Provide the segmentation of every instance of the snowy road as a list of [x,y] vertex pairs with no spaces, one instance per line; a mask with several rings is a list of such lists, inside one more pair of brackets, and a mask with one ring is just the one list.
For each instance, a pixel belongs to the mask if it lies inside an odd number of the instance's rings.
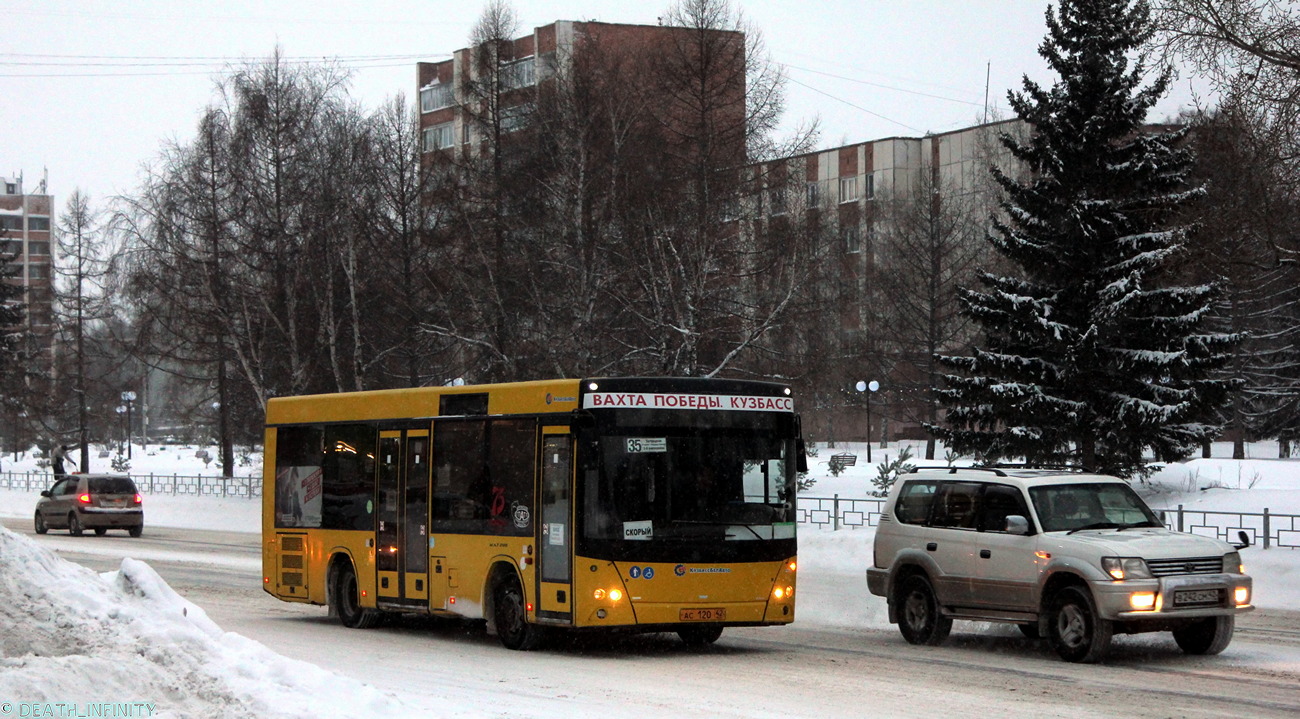
[[[60,532],[37,538],[28,521],[4,520],[4,525],[58,551],[61,556],[100,571],[115,570],[125,555],[146,561],[178,592],[201,607],[224,629],[247,636],[282,654],[298,657],[388,691],[413,710],[438,716],[535,717],[770,717],[1028,715],[1037,716],[1294,716],[1300,698],[1300,613],[1264,609],[1242,618],[1234,644],[1220,657],[1199,658],[1182,656],[1167,635],[1120,637],[1104,666],[1062,664],[1048,649],[1021,638],[1014,629],[959,622],[948,645],[932,649],[908,646],[891,627],[835,625],[834,612],[811,612],[791,627],[729,630],[713,648],[688,649],[670,635],[565,641],[533,654],[506,651],[476,624],[407,620],[367,631],[347,630],[327,618],[323,609],[279,602],[261,592],[257,534],[154,528],[135,541],[120,534],[74,538]],[[867,595],[860,576],[801,571],[801,605],[879,602]]]

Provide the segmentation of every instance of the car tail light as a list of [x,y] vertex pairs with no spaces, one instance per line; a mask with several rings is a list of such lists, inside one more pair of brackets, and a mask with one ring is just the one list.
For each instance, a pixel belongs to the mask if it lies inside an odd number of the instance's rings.
[[91,499],[89,494],[82,494],[78,496],[78,501],[83,504],[91,504]]
[[138,493],[136,493],[134,497],[134,503],[137,504],[142,504],[142,496]]

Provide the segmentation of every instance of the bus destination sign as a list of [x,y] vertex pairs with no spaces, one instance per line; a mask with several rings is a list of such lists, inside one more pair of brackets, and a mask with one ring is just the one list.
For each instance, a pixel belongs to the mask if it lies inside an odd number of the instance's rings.
[[584,395],[583,409],[640,409],[706,411],[748,411],[793,412],[793,399],[789,397],[660,393],[595,392]]

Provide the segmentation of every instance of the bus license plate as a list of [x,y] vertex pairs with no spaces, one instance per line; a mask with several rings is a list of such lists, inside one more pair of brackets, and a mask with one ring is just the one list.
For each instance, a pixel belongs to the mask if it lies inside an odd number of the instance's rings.
[[1174,595],[1174,602],[1175,606],[1199,605],[1216,605],[1221,603],[1221,597],[1220,590],[1216,589],[1211,589],[1207,590],[1188,590],[1176,591]]
[[679,612],[679,620],[685,622],[691,621],[702,622],[717,622],[726,620],[726,612],[725,608],[696,608],[694,609],[681,609]]

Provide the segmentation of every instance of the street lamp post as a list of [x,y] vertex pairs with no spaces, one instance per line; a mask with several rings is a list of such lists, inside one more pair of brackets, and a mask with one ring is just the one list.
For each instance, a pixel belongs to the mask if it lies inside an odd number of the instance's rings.
[[[128,432],[126,424],[126,413],[127,409],[125,405],[120,405],[115,408],[116,413],[121,417],[123,423],[121,436],[124,442]],[[120,440],[118,453],[121,454],[123,447],[123,442]]]
[[131,416],[132,406],[137,397],[136,392],[127,390],[121,393],[121,400],[125,403],[126,411],[126,425],[127,429],[126,433],[127,453],[128,459],[132,458],[131,437],[131,427],[132,429]]
[[867,463],[872,462],[871,439],[871,394],[878,391],[880,386],[876,380],[870,381],[857,381],[856,386],[857,392],[864,393],[865,399],[867,422],[866,443],[867,451]]

